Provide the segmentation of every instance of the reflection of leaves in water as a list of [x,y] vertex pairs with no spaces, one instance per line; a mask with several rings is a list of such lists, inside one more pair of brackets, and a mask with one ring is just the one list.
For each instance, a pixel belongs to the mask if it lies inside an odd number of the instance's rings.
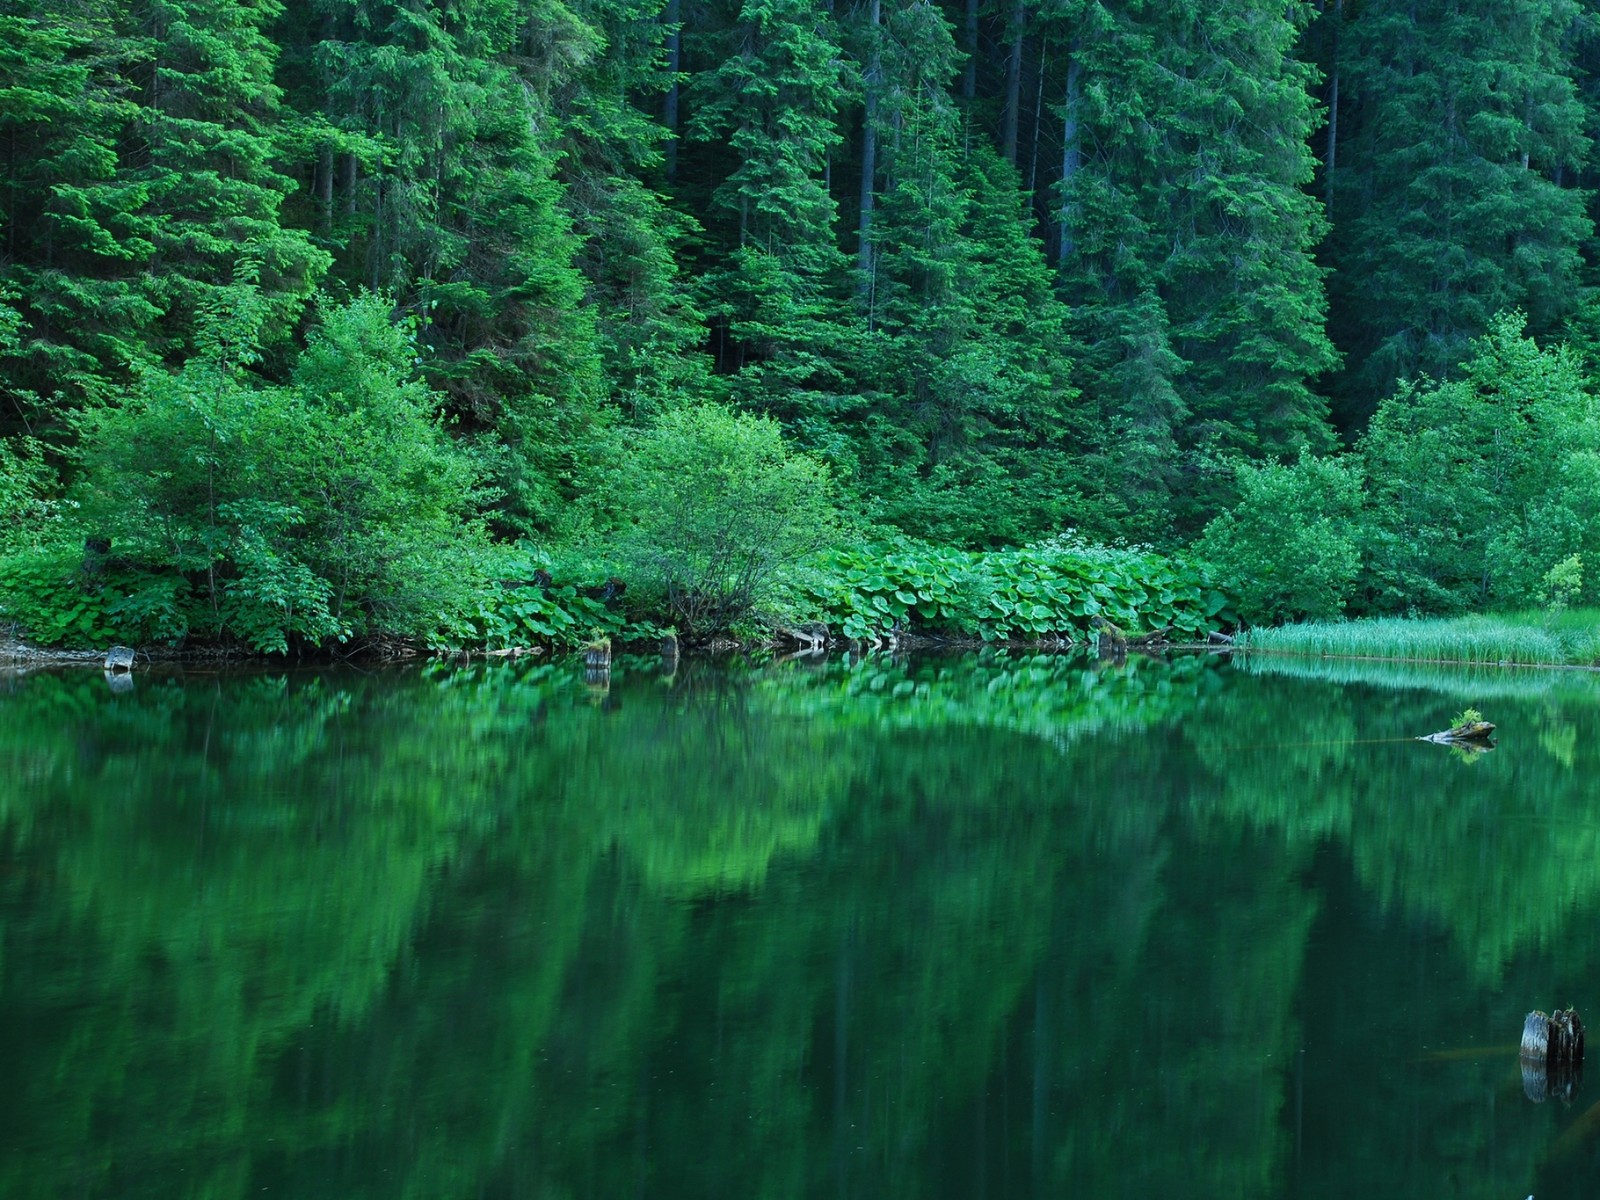
[[[1455,949],[1453,973],[1416,991],[1346,987],[1337,1008],[1363,1033],[1436,1019],[1548,942],[1592,963],[1596,937],[1578,917],[1600,894],[1600,799],[1587,794],[1600,721],[1560,688],[1495,698],[1506,728],[1558,735],[1570,758],[1512,739],[1468,773],[1395,737],[1465,691],[1234,674],[1202,658],[1104,668],[1080,657],[996,656],[714,670],[690,659],[665,683],[653,661],[616,661],[607,708],[595,707],[571,663],[495,663],[364,677],[340,672],[146,683],[115,710],[77,679],[40,677],[0,698],[0,772],[25,786],[0,793],[0,1027],[20,1031],[9,1126],[33,1131],[0,1165],[5,1194],[133,1193],[184,1172],[218,1197],[272,1190],[335,1195],[632,1194],[645,1177],[656,1195],[966,1194],[980,1163],[1020,1191],[1264,1195],[1287,1170],[1287,1100],[1304,1007],[1342,985],[1310,948],[1320,900],[1311,880],[1330,856],[1406,928],[1438,929]],[[1533,1133],[1498,1130],[1501,1160],[1481,1174],[1502,1192],[1537,1149]],[[1388,1134],[1349,1122],[1348,1162],[1393,1161]],[[1487,1109],[1477,1105],[1455,1127],[1475,1146]],[[1383,978],[1410,978],[1403,943]],[[1366,940],[1338,962],[1368,961]]]
[[1546,714],[1539,735],[1539,745],[1565,768],[1571,770],[1574,765],[1578,734],[1576,725],[1552,715]]

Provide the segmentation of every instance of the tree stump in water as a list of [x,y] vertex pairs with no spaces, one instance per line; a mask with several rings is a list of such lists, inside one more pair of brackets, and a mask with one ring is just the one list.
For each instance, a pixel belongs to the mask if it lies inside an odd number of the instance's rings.
[[1519,1052],[1525,1093],[1532,1101],[1541,1102],[1552,1097],[1565,1101],[1570,1100],[1581,1081],[1584,1040],[1583,1024],[1575,1010],[1557,1010],[1548,1016],[1539,1009],[1526,1015]]
[[602,668],[609,670],[611,662],[611,643],[609,637],[602,637],[591,642],[585,648],[585,663],[588,668]]
[[135,651],[129,647],[121,646],[114,646],[108,650],[104,664],[104,669],[107,673],[128,672],[132,670],[135,662]]
[[1581,1062],[1584,1051],[1584,1026],[1575,1010],[1557,1010],[1548,1016],[1539,1009],[1527,1014],[1519,1054],[1526,1059],[1560,1062]]

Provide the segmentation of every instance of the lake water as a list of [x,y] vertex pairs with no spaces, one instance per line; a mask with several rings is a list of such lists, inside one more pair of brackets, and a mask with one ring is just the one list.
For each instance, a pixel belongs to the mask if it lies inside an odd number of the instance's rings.
[[[728,669],[622,661],[604,687],[571,664],[140,677],[120,695],[95,673],[0,679],[0,1197],[496,1197],[1356,1197],[1592,1195],[1600,1167],[1600,1065],[1570,1098],[1529,1099],[1514,1049],[1527,1010],[1571,1005],[1600,1025],[1600,678],[1567,672],[1459,674],[1361,664],[989,657]],[[1499,747],[1474,759],[1416,740],[1471,703],[1502,727]]]

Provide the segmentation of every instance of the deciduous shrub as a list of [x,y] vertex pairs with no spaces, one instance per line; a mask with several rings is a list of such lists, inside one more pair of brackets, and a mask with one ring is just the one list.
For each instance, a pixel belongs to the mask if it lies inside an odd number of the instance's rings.
[[131,610],[150,609],[165,596],[176,611],[161,627],[170,638],[194,632],[240,638],[258,651],[283,651],[291,640],[317,643],[379,633],[432,637],[467,632],[483,535],[471,512],[475,474],[439,424],[436,399],[416,374],[411,330],[392,321],[388,301],[372,294],[326,309],[286,388],[265,386],[249,372],[256,336],[251,289],[238,288],[234,306],[213,315],[203,353],[175,373],[150,370],[121,405],[91,412],[81,424],[85,529],[112,538],[118,559],[137,568],[127,602]]
[[1307,457],[1290,466],[1276,464],[1240,465],[1237,475],[1239,502],[1207,526],[1196,548],[1235,601],[1241,616],[1250,622],[1267,623],[1297,619],[1327,619],[1341,615],[1356,589],[1360,568],[1361,473],[1357,462]]
[[814,457],[789,448],[775,421],[704,403],[663,414],[656,424],[629,440],[615,457],[609,503],[623,518],[617,533],[617,555],[629,585],[660,598],[682,635],[696,639],[726,630],[772,600],[779,575],[836,539],[839,522],[827,467]]

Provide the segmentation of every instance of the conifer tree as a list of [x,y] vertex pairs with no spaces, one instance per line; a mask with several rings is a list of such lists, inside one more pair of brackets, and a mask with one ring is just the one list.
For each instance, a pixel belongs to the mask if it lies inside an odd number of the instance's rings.
[[861,439],[874,462],[868,477],[887,501],[887,514],[909,528],[957,542],[1011,541],[1080,521],[1084,514],[1075,486],[1083,475],[1074,460],[1085,448],[1070,372],[1065,309],[1055,297],[1043,247],[1030,236],[1027,209],[1015,171],[987,145],[966,140],[951,86],[960,69],[952,32],[938,8],[924,0],[891,0],[880,57],[882,94],[874,114],[885,150],[881,198],[874,218],[870,284],[865,294],[878,367],[872,378],[878,397]]
[[158,0],[137,8],[109,2],[70,6],[57,0],[35,0],[3,20],[0,121],[8,132],[5,168],[8,248],[0,284],[19,296],[23,321],[15,388],[71,404],[104,397],[125,381],[130,363],[180,358],[192,349],[198,313],[221,291],[247,279],[259,288],[278,332],[290,332],[328,262],[302,231],[284,227],[279,210],[295,183],[281,170],[283,121],[273,74],[275,49],[262,30],[273,9],[207,0]]
[[1087,354],[1083,390],[1099,399],[1102,423],[1121,439],[1116,457],[1135,466],[1121,491],[1154,531],[1170,519],[1192,528],[1214,501],[1208,488],[1230,477],[1211,466],[1220,455],[1279,456],[1328,444],[1326,409],[1312,382],[1337,362],[1323,327],[1326,301],[1312,250],[1326,228],[1318,203],[1304,191],[1313,170],[1307,139],[1316,123],[1307,70],[1293,59],[1299,19],[1295,10],[1257,0],[1227,6],[1147,5],[1111,0],[1067,0],[1046,10],[1052,43],[1065,49],[1056,68],[1063,164],[1057,211],[1062,277]]
[[820,412],[837,407],[850,392],[844,373],[852,332],[847,301],[849,261],[833,238],[838,209],[825,181],[833,153],[842,140],[835,119],[845,99],[849,73],[830,14],[808,0],[742,0],[732,22],[712,42],[719,47],[716,65],[697,74],[691,84],[691,135],[705,142],[724,142],[732,159],[711,197],[718,218],[709,229],[725,249],[721,262],[704,277],[705,310],[713,322],[720,368],[733,373],[738,397],[804,431]]
[[673,145],[673,131],[654,115],[678,84],[667,45],[678,31],[676,18],[664,24],[657,0],[581,0],[573,9],[598,37],[598,49],[553,89],[551,107],[560,124],[558,178],[581,245],[575,262],[586,278],[596,312],[606,378],[613,399],[627,416],[646,417],[689,399],[704,399],[713,390],[702,316],[679,269],[678,256],[700,227],[655,187],[666,164],[663,147]]
[[1591,234],[1585,193],[1572,186],[1588,151],[1584,112],[1576,93],[1568,34],[1580,13],[1573,0],[1535,0],[1457,5],[1435,0],[1375,0],[1349,9],[1338,41],[1345,107],[1334,196],[1337,327],[1353,370],[1345,389],[1350,418],[1359,420],[1398,378],[1448,372],[1498,311],[1520,306],[1535,334],[1553,330],[1576,304],[1581,245]]
[[138,192],[119,181],[118,138],[135,121],[137,106],[127,94],[124,72],[131,52],[116,35],[109,6],[86,6],[71,20],[53,6],[35,5],[0,16],[0,225],[5,229],[0,285],[14,309],[13,336],[0,345],[0,385],[10,400],[0,420],[33,424],[49,416],[45,398],[56,394],[71,402],[106,396],[114,382],[116,365],[148,359],[147,334],[160,313],[136,271],[152,247],[128,236],[129,211],[141,201]]
[[595,33],[557,0],[518,6],[482,0],[459,4],[316,0],[292,35],[301,41],[294,95],[324,130],[319,161],[331,143],[343,147],[329,184],[339,275],[349,284],[384,288],[424,321],[422,344],[429,378],[447,394],[466,431],[492,432],[511,452],[499,456],[496,482],[506,493],[505,520],[514,527],[548,526],[577,482],[578,451],[601,398],[602,376],[594,313],[574,261],[578,246],[555,172],[550,96],[598,47]]

